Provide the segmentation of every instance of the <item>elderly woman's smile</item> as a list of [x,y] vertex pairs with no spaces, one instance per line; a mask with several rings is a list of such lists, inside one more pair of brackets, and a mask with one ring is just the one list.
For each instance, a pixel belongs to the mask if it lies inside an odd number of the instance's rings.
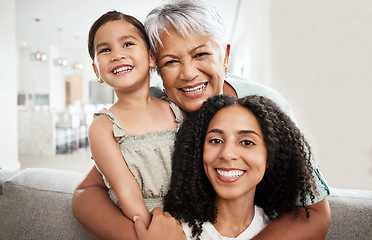
[[221,53],[220,47],[208,37],[194,33],[190,33],[184,37],[171,28],[168,32],[161,32],[160,37],[163,47],[160,47],[156,56],[158,63],[158,69],[163,81],[163,84],[169,97],[184,110],[189,112],[194,111],[200,108],[203,102],[214,95],[222,93],[222,88],[224,81],[224,57]]

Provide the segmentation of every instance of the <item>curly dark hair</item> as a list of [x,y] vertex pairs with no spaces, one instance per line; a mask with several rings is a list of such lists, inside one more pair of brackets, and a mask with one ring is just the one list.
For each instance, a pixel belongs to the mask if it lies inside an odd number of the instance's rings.
[[261,207],[270,219],[290,210],[294,210],[297,217],[300,210],[298,204],[305,209],[306,217],[310,217],[306,203],[309,195],[312,204],[315,197],[316,190],[311,161],[311,154],[309,145],[296,125],[273,101],[261,96],[249,96],[239,99],[226,95],[217,95],[206,101],[198,111],[188,114],[177,136],[172,162],[172,173],[170,190],[165,198],[164,209],[172,214],[175,218],[188,223],[192,230],[193,236],[199,239],[203,223],[208,221],[214,224],[217,218],[217,209],[215,203],[215,192],[205,173],[203,166],[203,151],[207,128],[214,115],[220,110],[225,107],[236,104],[243,106],[255,115],[261,128],[267,149],[267,168],[263,178],[256,188],[254,204]]

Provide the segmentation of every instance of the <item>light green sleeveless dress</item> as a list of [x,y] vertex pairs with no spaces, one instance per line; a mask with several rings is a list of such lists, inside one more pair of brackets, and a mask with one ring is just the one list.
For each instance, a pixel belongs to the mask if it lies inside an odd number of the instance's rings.
[[[136,135],[128,135],[113,114],[106,109],[103,109],[97,113],[95,113],[95,117],[102,115],[106,115],[113,124],[113,130],[114,136],[120,138],[117,143],[130,170],[139,184],[147,207],[149,211],[158,206],[163,207],[163,201],[165,196],[169,189],[171,173],[171,159],[174,148],[174,143],[176,134],[181,125],[183,120],[183,116],[179,107],[170,101],[170,106],[175,116],[175,120],[178,126],[176,129],[149,132],[144,134]],[[116,205],[120,207],[120,203],[116,194],[103,174],[102,174],[105,184],[109,190],[109,194],[111,199]]]

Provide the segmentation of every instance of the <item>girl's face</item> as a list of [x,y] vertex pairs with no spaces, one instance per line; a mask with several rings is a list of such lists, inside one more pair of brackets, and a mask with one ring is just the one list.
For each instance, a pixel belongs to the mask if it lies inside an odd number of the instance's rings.
[[222,109],[214,116],[209,124],[204,144],[203,161],[205,172],[217,195],[217,200],[234,200],[242,198],[253,200],[256,186],[262,179],[264,175],[266,167],[267,151],[259,123],[253,114],[247,109],[239,105],[233,105]]
[[124,20],[117,20],[108,22],[101,26],[98,30],[95,37],[94,44],[95,55],[94,57],[93,68],[97,77],[98,78],[104,81],[116,91],[132,91],[138,87],[149,87],[149,67],[155,67],[155,62],[152,56],[147,49],[146,44],[140,36],[137,28]]
[[163,32],[159,35],[164,47],[159,47],[159,51],[156,55],[159,73],[163,81],[163,84],[167,94],[177,105],[187,112],[191,112],[199,109],[204,101],[211,97],[222,93],[222,89],[224,81],[224,73],[227,68],[227,60],[228,56],[224,58],[218,45],[207,36],[198,35],[194,33],[189,33],[186,37],[182,37],[173,29],[167,29],[169,32]]

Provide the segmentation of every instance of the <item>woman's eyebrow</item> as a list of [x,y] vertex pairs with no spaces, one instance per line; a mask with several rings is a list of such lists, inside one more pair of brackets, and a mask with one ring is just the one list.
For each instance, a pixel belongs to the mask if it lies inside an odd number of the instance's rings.
[[207,46],[204,44],[201,45],[196,47],[192,49],[191,48],[191,52],[195,52],[197,49]]
[[162,56],[161,56],[159,60],[159,61],[167,57],[168,57],[172,58],[177,59],[177,56],[176,56],[172,54],[167,54]]
[[261,138],[261,136],[256,132],[252,130],[241,130],[237,133],[240,134],[254,134]]
[[224,132],[222,130],[218,129],[212,129],[208,131],[207,134],[212,133],[218,133],[222,134]]

